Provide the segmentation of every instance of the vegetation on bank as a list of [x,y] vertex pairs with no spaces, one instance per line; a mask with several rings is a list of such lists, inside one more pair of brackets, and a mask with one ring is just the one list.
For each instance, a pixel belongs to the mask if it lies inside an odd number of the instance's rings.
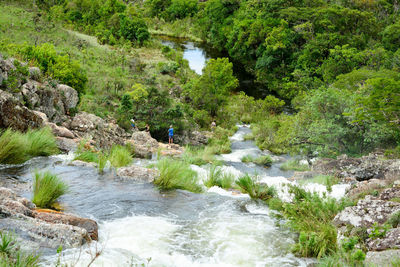
[[3,132],[0,137],[0,164],[19,164],[24,162],[34,157],[41,156],[47,156],[58,153],[58,150],[55,138],[51,131],[51,129],[47,127],[39,129],[31,129],[24,133],[19,132],[8,129]]
[[209,188],[215,186],[217,186],[224,189],[229,189],[233,187],[235,179],[235,176],[231,173],[222,171],[220,167],[213,165],[212,165],[209,170],[207,175],[207,179],[204,181],[204,185]]
[[251,162],[268,167],[270,167],[273,162],[272,158],[268,155],[258,156],[260,157],[254,157],[250,155],[246,155],[247,156],[243,156],[241,159],[242,162],[247,163]]
[[57,199],[63,195],[68,192],[68,185],[64,182],[56,175],[48,171],[41,173],[35,171],[35,176],[33,182],[33,197],[32,201],[37,207],[44,208],[52,208]]
[[290,159],[282,164],[280,167],[280,169],[285,171],[289,170],[300,171],[309,171],[310,169],[308,163],[302,163],[300,159]]
[[11,266],[20,267],[35,267],[39,266],[39,255],[22,253],[20,247],[15,239],[15,236],[10,232],[0,231],[0,267],[7,267]]

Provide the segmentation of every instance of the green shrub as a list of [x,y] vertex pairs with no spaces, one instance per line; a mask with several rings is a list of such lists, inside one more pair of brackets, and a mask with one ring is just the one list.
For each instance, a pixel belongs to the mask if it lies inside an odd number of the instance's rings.
[[75,158],[74,156],[74,160],[78,160],[86,162],[92,162],[97,163],[99,161],[98,154],[95,152],[90,151],[86,150],[82,151],[77,152]]
[[287,161],[280,166],[280,169],[285,171],[289,170],[300,171],[309,171],[310,169],[308,165],[304,164],[300,164],[300,160],[298,159],[292,159]]
[[272,162],[273,162],[270,156],[268,155],[266,155],[255,158],[249,155],[248,155],[241,158],[241,161],[246,163],[251,162],[255,163],[259,165],[267,166],[271,166]]
[[276,196],[276,190],[273,186],[269,186],[265,184],[261,184],[257,183],[256,178],[251,177],[251,176],[247,174],[237,179],[236,184],[240,187],[243,192],[248,193],[251,198],[264,200],[266,201]]
[[37,206],[43,208],[51,208],[52,206],[59,197],[67,193],[68,189],[68,185],[61,180],[58,176],[48,171],[43,173],[35,172],[35,176],[33,184],[33,198],[32,202]]
[[213,154],[208,150],[203,147],[197,148],[199,147],[195,147],[187,146],[186,145],[184,153],[181,156],[182,161],[183,161],[189,164],[192,164],[200,166],[209,163],[214,163],[217,161],[216,160]]
[[207,179],[204,183],[205,186],[209,188],[213,186],[217,186],[226,189],[232,188],[235,179],[234,175],[230,173],[222,172],[222,170],[216,166],[212,165],[208,173]]
[[0,137],[0,163],[5,164],[17,164],[22,163],[29,159],[26,153],[26,149],[27,145],[26,143],[26,139],[21,133],[12,131],[11,129],[7,129]]
[[167,190],[176,189],[182,189],[197,193],[199,193],[203,191],[201,186],[198,183],[198,177],[197,172],[191,169],[189,164],[179,161],[168,158],[163,158],[157,163],[157,167],[160,172],[160,176],[156,179],[155,178],[154,184],[158,186],[161,189]]
[[56,140],[50,128],[49,127],[45,127],[40,129],[34,130],[28,130],[25,136],[27,139],[27,149],[26,153],[31,157],[42,156],[48,156],[59,152],[57,145]]
[[[388,224],[380,225],[379,224],[375,222],[372,227],[370,232],[369,237],[370,238],[374,239],[381,238],[385,237],[391,225],[389,226]],[[396,223],[396,218],[394,218],[393,223]]]
[[125,146],[114,145],[111,149],[110,153],[108,158],[112,166],[117,167],[121,167],[129,165],[132,161],[133,159],[131,154],[128,148],[124,147]]

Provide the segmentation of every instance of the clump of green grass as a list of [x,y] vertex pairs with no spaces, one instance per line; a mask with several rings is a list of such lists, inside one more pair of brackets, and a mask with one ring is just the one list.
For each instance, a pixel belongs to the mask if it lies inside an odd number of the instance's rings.
[[102,152],[101,151],[98,155],[98,160],[97,165],[98,171],[101,175],[102,174],[104,173],[104,169],[108,160],[108,155]]
[[12,266],[17,267],[35,267],[39,266],[39,256],[31,254],[25,254],[21,252],[13,234],[5,231],[0,231],[0,267],[8,267]]
[[299,180],[299,184],[316,183],[324,185],[327,187],[327,191],[330,192],[332,191],[332,186],[339,183],[339,179],[336,177],[329,175],[317,175],[310,179]]
[[116,145],[111,148],[110,153],[108,159],[111,163],[111,165],[117,168],[129,165],[132,161],[133,159],[131,154],[128,148],[118,145]]
[[354,237],[343,240],[337,251],[321,258],[317,265],[318,267],[347,266],[361,267],[365,266],[363,262],[366,256],[364,252],[356,247],[356,245],[358,242],[358,238]]
[[189,164],[178,160],[174,160],[169,158],[163,158],[157,162],[157,167],[160,172],[160,176],[156,179],[155,178],[154,184],[158,186],[161,189],[167,190],[176,189],[182,189],[197,193],[199,193],[203,191],[201,186],[198,183],[198,177],[197,172],[191,169]]
[[56,175],[48,171],[43,173],[35,172],[35,175],[33,185],[33,198],[32,202],[37,206],[43,208],[51,208],[58,198],[68,192],[68,185],[64,182]]
[[[282,202],[278,199],[270,199],[268,203],[274,203],[269,208],[277,208],[288,221],[290,227],[299,233],[299,237],[297,242],[293,249],[296,254],[303,257],[315,257],[319,258],[336,252],[338,247],[337,244],[337,232],[336,227],[331,223],[336,214],[351,204],[345,199],[338,201],[336,199],[327,197],[321,197],[316,193],[311,193],[297,186],[289,185],[289,192],[293,197],[293,201],[289,203],[287,202]],[[281,202],[279,205],[277,202]]]
[[387,221],[386,224],[390,225],[392,228],[396,228],[400,226],[400,211],[396,211],[398,212],[393,213]]
[[222,172],[222,170],[216,166],[213,165],[210,169],[208,175],[207,180],[204,182],[205,186],[209,188],[213,186],[217,186],[226,189],[232,188],[235,178],[233,174],[231,173]]
[[289,170],[300,171],[309,171],[310,169],[308,165],[306,164],[301,164],[299,159],[292,159],[287,161],[280,166],[280,169],[285,171]]
[[82,151],[77,152],[75,158],[74,156],[74,160],[78,160],[86,162],[92,162],[97,163],[99,159],[98,158],[98,153],[92,151],[86,150]]
[[29,159],[26,153],[26,146],[27,148],[26,139],[22,134],[18,132],[12,131],[11,129],[7,129],[0,137],[0,163],[5,164],[17,164],[22,163]]
[[31,157],[42,156],[48,156],[59,152],[56,141],[52,132],[49,127],[44,127],[44,128],[33,130],[32,129],[28,130],[24,136],[27,140],[27,149],[26,153]]
[[236,182],[236,183],[241,189],[244,193],[248,193],[251,198],[255,199],[268,200],[276,196],[276,190],[273,186],[269,186],[265,184],[260,184],[257,182],[255,177],[251,177],[249,174],[245,174],[245,175],[239,178]]
[[185,148],[185,152],[183,153],[181,157],[182,161],[187,162],[185,163],[197,165],[199,166],[214,162],[215,162],[215,157],[211,152],[211,151],[202,147],[199,148],[190,146],[186,146]]
[[242,162],[247,163],[251,162],[255,163],[259,165],[267,166],[271,166],[271,165],[273,161],[269,155],[267,155],[261,156],[256,158],[250,155],[245,155],[247,156],[243,156],[241,159]]
[[24,134],[19,132],[8,129],[1,135],[0,140],[0,163],[5,164],[19,164],[24,162],[28,160],[33,157],[40,156],[48,156],[54,154],[58,152],[58,150],[54,136],[51,131],[50,128],[46,127],[41,129],[29,130]]

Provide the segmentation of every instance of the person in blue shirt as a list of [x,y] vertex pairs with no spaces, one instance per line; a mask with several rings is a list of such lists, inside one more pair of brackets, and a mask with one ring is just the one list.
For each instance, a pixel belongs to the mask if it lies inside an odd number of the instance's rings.
[[173,142],[173,129],[171,124],[169,130],[168,128],[169,140],[169,144],[172,144]]

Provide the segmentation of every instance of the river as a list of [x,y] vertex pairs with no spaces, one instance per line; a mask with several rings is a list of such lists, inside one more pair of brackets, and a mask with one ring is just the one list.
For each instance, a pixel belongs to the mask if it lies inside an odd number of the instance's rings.
[[[178,38],[161,35],[156,35],[152,37],[159,40],[162,44],[182,51],[184,59],[188,60],[190,68],[198,74],[202,75],[202,70],[210,58],[228,57],[227,55],[214,49],[205,43],[195,42],[182,38]],[[238,62],[233,62],[233,72],[235,76],[239,81],[239,86],[236,91],[243,91],[248,95],[257,98],[263,98],[271,93],[262,84],[255,82],[256,78],[251,74],[245,71],[244,66]]]
[[[78,266],[87,266],[96,250],[102,251],[100,256],[91,266],[275,266],[306,266],[310,260],[295,257],[290,251],[295,235],[283,226],[283,222],[272,216],[273,212],[265,204],[251,199],[245,194],[235,194],[217,187],[210,188],[206,193],[196,194],[181,190],[162,192],[152,184],[144,184],[129,180],[120,180],[111,169],[101,176],[95,168],[70,166],[68,164],[72,159],[72,155],[61,155],[48,158],[37,158],[9,173],[13,178],[23,182],[31,182],[33,170],[42,170],[47,169],[57,174],[70,185],[70,192],[59,199],[67,212],[94,219],[99,223],[99,240],[81,248],[64,250],[61,259],[62,263]],[[251,131],[247,126],[240,126],[236,134],[231,137],[232,145],[232,153],[219,156],[224,163],[223,170],[232,173],[237,177],[246,172],[258,174],[262,181],[277,186],[284,199],[285,194],[282,183],[290,183],[286,178],[293,174],[279,170],[280,163],[274,163],[271,168],[264,168],[250,163],[244,164],[239,160],[245,155],[260,155],[264,153],[258,149],[252,141],[244,141],[243,137]],[[59,257],[54,250],[43,248],[42,266],[55,266]],[[191,166],[199,173],[200,181],[204,180],[209,166]],[[344,194],[344,188],[336,184],[333,188],[333,193],[339,196]],[[149,160],[136,159],[135,164],[145,166],[149,164]],[[316,184],[311,188],[321,192],[326,191],[325,187]],[[23,195],[30,198],[30,193]]]

